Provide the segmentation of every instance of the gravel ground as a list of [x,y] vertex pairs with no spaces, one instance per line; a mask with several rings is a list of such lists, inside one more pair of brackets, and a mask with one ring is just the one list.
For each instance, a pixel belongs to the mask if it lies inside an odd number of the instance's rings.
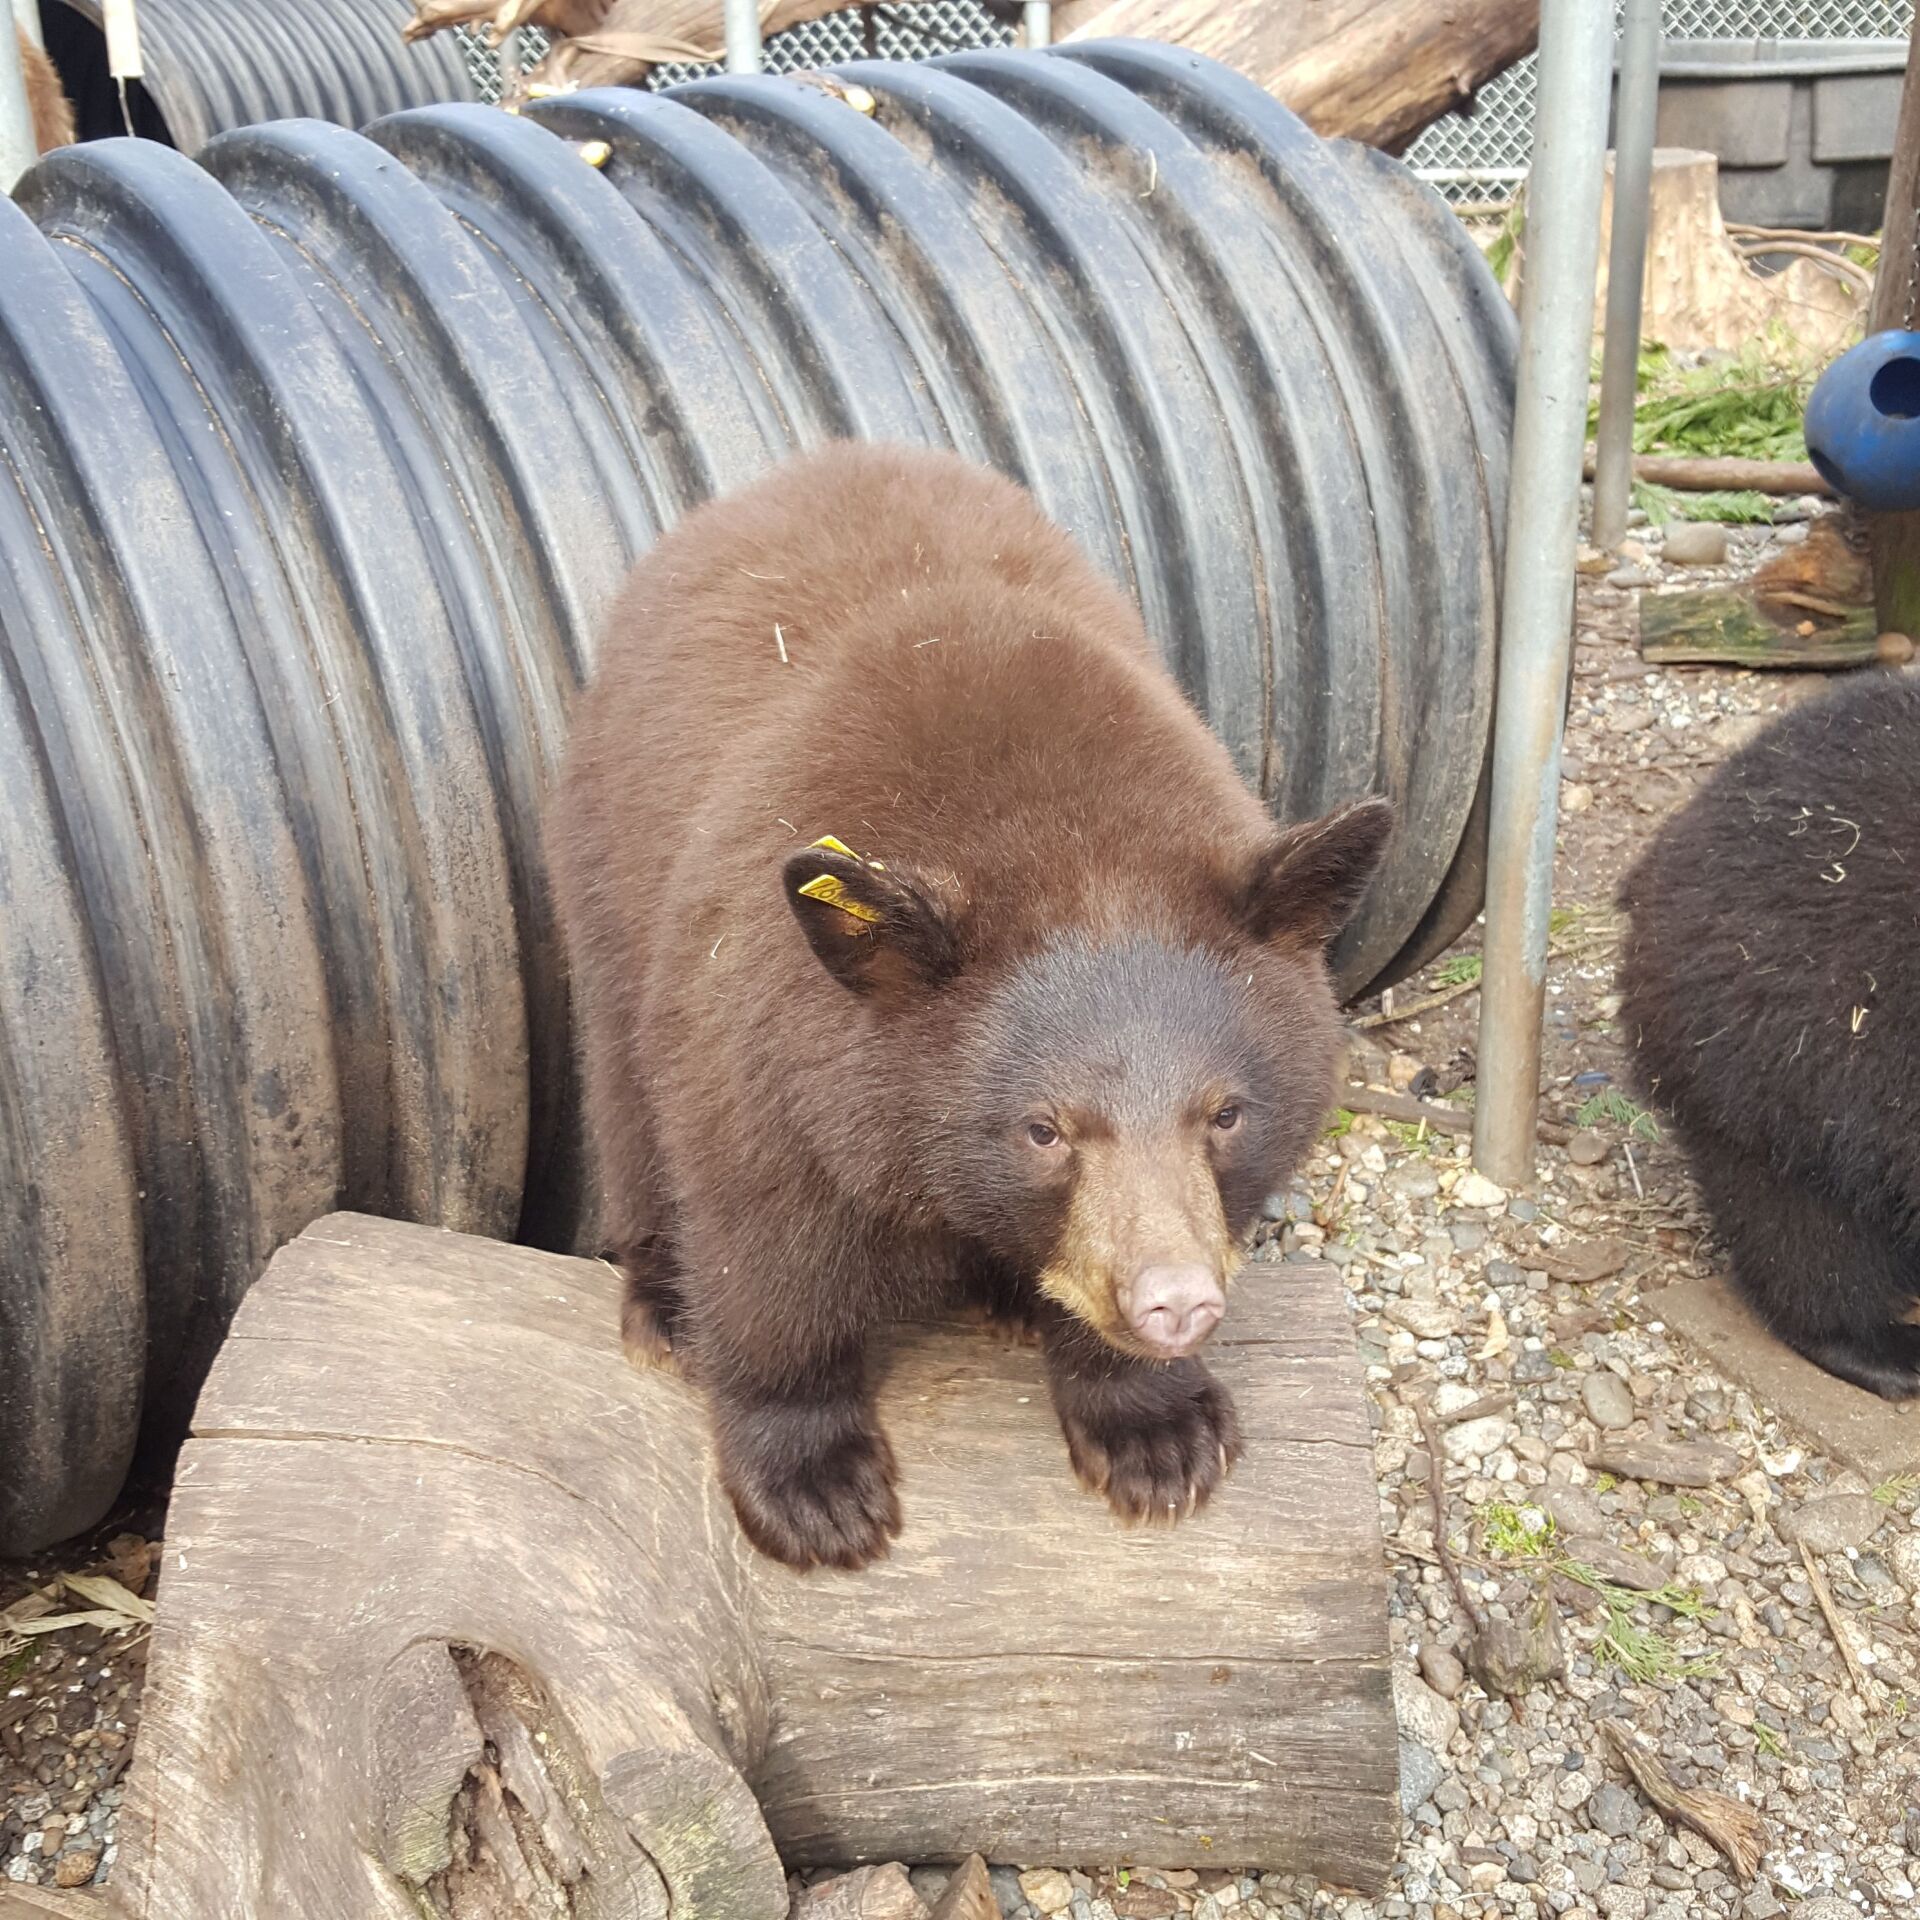
[[[1715,1263],[1675,1150],[1609,1099],[1623,1080],[1613,985],[1615,882],[1651,827],[1770,713],[1815,690],[1812,677],[1644,667],[1632,643],[1632,603],[1641,584],[1716,576],[1662,565],[1660,534],[1643,528],[1634,549],[1582,577],[1546,1044],[1547,1113],[1574,1130],[1566,1147],[1546,1147],[1538,1190],[1509,1197],[1471,1173],[1463,1145],[1360,1114],[1333,1134],[1271,1211],[1269,1258],[1337,1262],[1347,1283],[1372,1401],[1381,1522],[1390,1565],[1406,1833],[1393,1891],[1377,1902],[1277,1876],[1137,1871],[1126,1879],[995,1867],[994,1891],[1009,1916],[1348,1916],[1350,1920],[1552,1914],[1572,1920],[1679,1920],[1694,1915],[1839,1920],[1920,1910],[1920,1481],[1863,1486],[1667,1336],[1650,1290]],[[137,1716],[143,1634],[83,1625],[0,1653],[0,1867],[11,1880],[105,1879],[112,1863],[114,1810]],[[1437,1414],[1449,1537],[1475,1605],[1496,1620],[1528,1621],[1545,1592],[1565,1641],[1565,1676],[1526,1688],[1519,1713],[1466,1675],[1468,1623],[1437,1559],[1422,1408]],[[1714,1787],[1764,1815],[1771,1843],[1748,1879],[1705,1839],[1655,1813],[1605,1742],[1603,1718],[1639,1728],[1680,1788]],[[1444,1096],[1471,1076],[1477,996],[1468,988],[1444,1005],[1356,1035],[1355,1067],[1374,1084]],[[152,1515],[33,1569],[0,1569],[0,1609],[64,1571],[105,1571],[146,1592]],[[1733,530],[1727,575],[1804,529]],[[1399,1010],[1462,979],[1457,954],[1398,991]],[[931,1904],[946,1876],[920,1869],[912,1884]]]

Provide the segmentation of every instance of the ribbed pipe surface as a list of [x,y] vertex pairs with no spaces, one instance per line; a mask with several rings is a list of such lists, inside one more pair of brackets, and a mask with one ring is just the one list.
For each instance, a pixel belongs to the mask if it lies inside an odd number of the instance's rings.
[[149,143],[97,142],[51,157],[0,210],[0,805],[0,1552],[18,1552],[89,1523],[119,1487],[138,1430],[176,1436],[233,1306],[276,1244],[335,1205],[559,1243],[579,1217],[563,969],[539,859],[537,816],[600,611],[630,559],[693,504],[835,435],[948,443],[1017,475],[1138,599],[1171,664],[1277,812],[1299,816],[1382,786],[1402,802],[1405,828],[1339,959],[1351,991],[1443,944],[1476,910],[1514,328],[1509,309],[1450,214],[1393,161],[1319,140],[1259,89],[1203,59],[1151,45],[1111,43],[843,69],[832,86],[760,77],[573,97],[523,119],[460,104],[407,111],[357,134],[307,119],[223,134],[194,161]]
[[[477,98],[472,79],[451,32],[414,44],[402,40],[401,29],[413,16],[409,0],[138,0],[143,79],[138,84],[162,124],[136,124],[136,131],[168,138],[181,152],[194,153],[222,132],[298,114],[355,128],[413,106]],[[103,19],[103,0],[42,0],[50,46],[81,109],[84,133],[106,88],[103,50],[96,44]]]

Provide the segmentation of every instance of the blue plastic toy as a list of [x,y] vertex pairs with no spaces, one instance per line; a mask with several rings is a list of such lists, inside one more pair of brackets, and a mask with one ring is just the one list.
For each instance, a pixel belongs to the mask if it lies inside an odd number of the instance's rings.
[[1872,335],[1834,361],[1818,378],[1805,408],[1804,435],[1813,464],[1835,492],[1877,512],[1920,509],[1920,332],[1892,330]]

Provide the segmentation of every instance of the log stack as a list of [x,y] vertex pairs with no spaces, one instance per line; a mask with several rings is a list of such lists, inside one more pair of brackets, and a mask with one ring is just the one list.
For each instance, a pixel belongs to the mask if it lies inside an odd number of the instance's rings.
[[[1255,79],[1323,135],[1351,137],[1398,154],[1432,121],[1469,105],[1479,87],[1532,50],[1538,34],[1539,0],[1319,0],[1307,7],[1285,0],[1057,0],[1053,22],[1055,40],[1151,39],[1204,52]],[[532,93],[638,82],[658,63],[718,61],[723,44],[721,0],[417,0],[408,38],[420,38],[455,24],[481,25],[494,36],[521,25],[537,25],[558,37],[556,45],[523,83]],[[778,32],[846,8],[849,0],[769,0],[761,8],[763,31]]]

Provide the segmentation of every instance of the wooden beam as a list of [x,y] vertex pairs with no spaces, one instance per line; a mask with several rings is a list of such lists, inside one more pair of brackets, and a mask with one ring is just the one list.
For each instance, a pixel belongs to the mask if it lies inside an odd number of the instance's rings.
[[[1881,254],[1868,328],[1870,334],[1891,329],[1913,329],[1920,306],[1920,18],[1915,18],[1889,174]],[[1881,630],[1920,639],[1920,511],[1869,515],[1873,562],[1876,616]]]
[[[1788,462],[1727,457],[1636,455],[1631,468],[1636,479],[1682,491],[1756,491],[1775,496],[1831,496],[1832,489],[1810,462]],[[1594,461],[1590,450],[1585,459],[1585,476],[1592,479]]]
[[1324,135],[1349,137],[1398,153],[1432,121],[1468,102],[1478,87],[1532,50],[1538,36],[1538,0],[1259,0],[1055,0],[1055,40],[1133,37],[1167,41],[1210,55],[1254,79]]
[[617,1347],[618,1278],[609,1267],[357,1216],[332,1216],[282,1251],[248,1297],[204,1393],[175,1485],[148,1685],[115,1878],[142,1920],[365,1920],[370,1913],[571,1911],[576,1884],[606,1920],[662,1920],[668,1912],[785,1920],[784,1865],[986,1857],[1072,1866],[1235,1863],[1381,1890],[1399,1829],[1386,1605],[1365,1397],[1337,1269],[1251,1264],[1210,1361],[1238,1401],[1247,1452],[1207,1511],[1171,1529],[1127,1530],[1072,1479],[1036,1352],[971,1328],[906,1329],[887,1365],[881,1408],[899,1465],[906,1527],[888,1560],[862,1574],[797,1576],[747,1548],[712,1471],[701,1398],[672,1374],[629,1370]]

